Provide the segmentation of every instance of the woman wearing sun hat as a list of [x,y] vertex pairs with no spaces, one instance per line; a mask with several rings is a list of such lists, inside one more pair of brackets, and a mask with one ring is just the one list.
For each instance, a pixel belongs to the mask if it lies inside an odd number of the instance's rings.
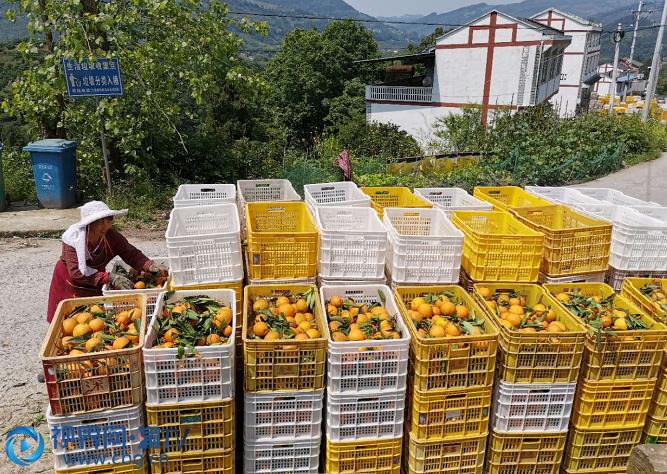
[[62,254],[55,266],[50,288],[47,319],[50,322],[60,301],[70,298],[97,296],[102,294],[102,286],[107,283],[118,289],[133,289],[133,282],[122,274],[105,271],[106,266],[117,255],[126,263],[136,270],[153,272],[166,271],[166,267],[149,259],[139,250],[130,244],[123,235],[111,228],[114,217],[127,214],[127,209],[118,211],[112,210],[102,201],[91,201],[80,208],[81,220],[68,228],[62,236]]

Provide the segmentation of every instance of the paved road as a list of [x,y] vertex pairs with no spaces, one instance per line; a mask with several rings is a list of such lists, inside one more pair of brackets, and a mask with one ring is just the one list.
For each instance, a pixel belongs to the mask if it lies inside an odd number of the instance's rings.
[[[17,239],[0,239],[0,301],[2,305],[0,324],[0,400],[0,435],[2,439],[0,446],[4,447],[4,434],[15,426],[35,424],[46,440],[47,451],[38,462],[27,468],[19,468],[8,461],[3,448],[0,457],[0,473],[24,474],[29,473],[53,472],[53,460],[51,455],[48,430],[44,417],[47,400],[45,386],[37,381],[37,375],[40,371],[39,350],[48,328],[45,317],[49,286],[54,264],[60,253],[61,241],[53,239]],[[163,240],[150,240],[129,237],[132,242],[149,256],[166,255],[166,245]]]
[[586,186],[595,187],[606,187],[616,189],[636,198],[655,202],[667,207],[667,153],[663,153],[661,157],[655,160],[637,165],[588,183],[576,186],[574,187],[582,187]]

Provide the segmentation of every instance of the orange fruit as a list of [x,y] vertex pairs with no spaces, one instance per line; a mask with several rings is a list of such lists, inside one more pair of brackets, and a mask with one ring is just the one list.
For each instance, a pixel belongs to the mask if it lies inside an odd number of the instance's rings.
[[222,340],[218,334],[209,334],[206,338],[205,340],[207,345],[219,344]]
[[538,316],[540,316],[545,312],[547,311],[546,305],[539,303],[535,305],[534,305],[532,309],[534,313]]
[[105,323],[103,319],[99,318],[93,318],[89,323],[90,329],[94,332],[102,331],[105,327]]
[[216,315],[216,318],[223,321],[228,325],[232,323],[233,315],[231,309],[227,307],[223,307],[218,310],[218,311]]
[[113,349],[122,349],[129,345],[130,343],[129,339],[126,337],[123,336],[119,337],[114,340],[112,345]]
[[340,296],[333,296],[330,300],[330,304],[337,308],[341,307],[343,304],[343,298]]
[[368,316],[367,316],[364,314],[359,314],[356,319],[356,323],[361,324],[367,323],[369,320]]
[[626,320],[624,317],[620,317],[614,321],[613,325],[614,329],[621,330],[628,330],[628,325]]
[[86,352],[90,352],[92,351],[100,345],[102,341],[98,338],[94,337],[85,342],[85,348]]
[[521,301],[519,298],[513,297],[515,298],[510,298],[509,301],[508,300],[510,306],[514,305],[521,306]]
[[602,316],[600,319],[600,323],[603,328],[607,328],[611,326],[612,324],[612,318],[609,316]]
[[232,333],[232,327],[230,326],[226,326],[223,331],[223,335],[226,337],[230,337]]
[[292,305],[290,304],[283,304],[278,307],[278,311],[287,317],[293,317],[296,313]]
[[548,322],[552,322],[556,320],[557,319],[557,315],[555,310],[553,309],[549,309],[545,318],[546,321]]
[[512,326],[516,328],[517,326],[518,328],[521,323],[523,318],[519,315],[514,313],[508,313],[504,321],[508,321]]
[[125,335],[130,341],[132,343],[138,343],[139,339],[139,335],[137,331],[136,327],[134,324],[130,325]]
[[321,336],[318,330],[314,328],[312,328],[307,330],[306,329],[305,334],[311,339],[316,339],[321,337]]
[[257,300],[253,303],[253,311],[255,312],[259,312],[265,309],[268,309],[269,305],[267,300],[261,299]]
[[431,304],[423,303],[418,307],[417,311],[424,317],[430,318],[434,315],[433,311],[433,307]]
[[443,315],[450,316],[454,315],[456,312],[456,305],[455,305],[449,301],[442,304],[440,309]]
[[461,335],[461,332],[457,325],[450,323],[445,328],[445,332],[447,336],[456,337]]
[[333,332],[331,336],[333,341],[339,342],[343,342],[348,341],[348,337],[343,333],[340,331],[335,331],[337,332]]
[[355,328],[351,329],[348,335],[348,339],[351,341],[361,341],[366,339],[366,336],[364,332],[359,329]]
[[503,326],[508,329],[512,330],[515,329],[515,326],[510,322],[506,319],[501,319],[499,322],[501,326]]
[[445,328],[439,325],[432,325],[429,331],[429,334],[431,337],[438,338],[446,337],[446,332]]
[[80,337],[85,335],[91,332],[91,330],[90,326],[86,323],[81,323],[83,324],[77,324],[74,328],[72,334],[75,337]]
[[492,292],[490,288],[486,287],[480,287],[476,289],[478,293],[482,298],[487,299],[491,298],[492,294]]
[[299,327],[302,331],[306,332],[313,327],[310,322],[306,321],[305,321],[300,324],[299,323]]
[[518,305],[510,305],[509,310],[510,313],[517,315],[524,315],[524,310],[522,306]]
[[301,298],[296,303],[296,310],[299,312],[305,312],[309,309],[307,301],[305,299]]
[[262,321],[258,322],[256,322],[253,326],[253,331],[254,335],[261,338],[261,337],[265,337],[269,332],[269,325]]
[[519,329],[519,332],[526,333],[537,333],[537,332],[536,328],[532,327],[526,327]]
[[281,296],[277,298],[275,304],[276,307],[279,307],[286,304],[291,304],[290,299],[285,296]]
[[562,322],[558,321],[554,321],[550,323],[549,323],[546,329],[548,333],[549,332],[563,332],[567,331],[567,329]]
[[89,312],[92,313],[105,313],[105,311],[102,306],[97,305],[93,305],[89,308]]
[[137,289],[145,289],[146,287],[146,285],[144,281],[138,281],[134,284],[134,288]]
[[79,313],[75,316],[77,323],[82,324],[87,322],[91,320],[92,318],[92,314],[88,312],[81,312],[83,313]]
[[[295,335],[295,340],[308,340],[310,339],[307,334],[303,333],[300,333]],[[343,333],[337,332],[337,334],[341,334]]]
[[281,339],[281,337],[280,333],[274,330],[269,330],[264,337],[265,342],[266,341],[277,340]]
[[67,336],[71,336],[73,333],[74,329],[77,325],[78,323],[76,319],[72,317],[64,320],[62,324],[62,328],[63,334]]
[[461,319],[466,319],[469,315],[469,311],[467,307],[463,305],[457,305],[455,308],[457,316]]
[[176,342],[176,338],[178,337],[179,333],[177,329],[175,328],[169,328],[165,333],[163,337],[164,341],[167,342],[172,343]]
[[556,295],[556,299],[561,302],[564,303],[569,303],[571,299],[571,298],[567,293],[561,292]]

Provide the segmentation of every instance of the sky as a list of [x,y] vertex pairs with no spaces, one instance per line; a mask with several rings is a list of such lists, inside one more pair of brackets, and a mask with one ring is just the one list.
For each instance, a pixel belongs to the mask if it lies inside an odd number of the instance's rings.
[[478,3],[499,4],[513,3],[520,0],[415,0],[410,2],[403,0],[344,0],[349,4],[361,12],[374,16],[395,16],[407,14],[417,14],[424,15],[434,12],[441,13],[449,11],[465,6]]

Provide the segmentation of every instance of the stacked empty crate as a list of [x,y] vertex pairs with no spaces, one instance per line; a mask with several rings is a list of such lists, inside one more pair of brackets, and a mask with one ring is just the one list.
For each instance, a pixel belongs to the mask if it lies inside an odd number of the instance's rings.
[[[235,471],[235,376],[234,368],[236,313],[236,295],[233,289],[194,289],[162,293],[158,300],[156,310],[150,323],[143,352],[146,381],[146,409],[148,425],[159,430],[160,442],[154,441],[149,450],[152,459],[160,459],[152,468],[153,473],[175,473],[187,471],[231,473]],[[186,298],[208,297],[230,310],[232,334],[220,344],[182,348],[175,347],[169,348],[161,347],[160,321],[168,315],[167,306],[180,303]]]
[[574,189],[541,187],[527,187],[528,191],[536,196],[569,206],[594,218],[604,220],[612,224],[612,234],[609,265],[605,280],[618,292],[621,288],[625,277],[667,277],[667,209],[660,208],[657,204],[636,199],[616,190],[604,188],[578,188]]
[[281,472],[317,474],[319,470],[325,365],[327,345],[324,336],[314,339],[265,340],[253,337],[254,306],[257,301],[264,300],[270,301],[289,293],[295,295],[310,291],[313,296],[311,309],[317,326],[323,335],[325,324],[316,287],[308,284],[285,283],[273,285],[247,285],[244,292],[243,331],[244,353],[244,397],[245,403],[244,426],[244,463],[243,472],[253,474]]
[[584,359],[575,400],[567,446],[562,468],[566,473],[625,472],[631,450],[640,442],[667,340],[667,327],[653,319],[628,300],[615,294],[614,289],[604,283],[575,283],[571,284],[545,284],[544,289],[554,296],[561,308],[579,319],[589,317],[578,308],[580,301],[572,298],[584,298],[595,303],[608,301],[615,312],[621,312],[646,328],[642,329],[605,328],[599,320],[590,322],[586,319],[580,319],[586,329]]
[[[493,401],[492,426],[487,458],[487,473],[492,474],[523,472],[557,474],[561,465],[576,388],[584,351],[584,328],[565,311],[538,285],[518,283],[480,283],[474,285],[473,295],[499,330],[499,351],[497,377]],[[521,329],[505,322],[503,310],[515,312],[514,306],[522,307],[521,321],[528,320],[529,311],[541,305],[538,316],[543,320],[558,321],[562,326],[559,333]]]
[[332,474],[358,472],[371,472],[379,474],[399,474],[401,470],[402,430],[404,416],[410,335],[400,316],[395,300],[388,286],[375,284],[352,285],[338,283],[321,287],[322,306],[327,309],[330,300],[335,296],[362,305],[383,304],[388,316],[396,318],[396,328],[400,333],[399,339],[388,339],[352,341],[333,341],[329,324],[326,328],[328,337],[327,375],[326,435],[325,472]]
[[[144,406],[143,367],[141,353],[144,344],[146,323],[146,295],[136,293],[110,296],[63,300],[59,305],[40,351],[49,400],[46,417],[53,444],[54,472],[63,474],[131,472],[136,473],[146,472],[145,446],[142,442],[144,423]],[[64,336],[63,321],[71,315],[81,313],[87,306],[100,305],[106,311],[121,312],[137,309],[142,312],[140,329],[137,341],[131,348],[92,352],[82,351],[78,354],[62,355],[68,336]],[[129,467],[111,464],[119,461],[129,463]]]
[[[409,474],[482,474],[484,466],[496,357],[498,331],[470,295],[460,286],[400,286],[394,289],[401,313],[411,335],[410,348],[409,375],[403,459],[404,473]],[[426,298],[431,302],[433,297],[463,306],[469,311],[464,319],[481,323],[479,334],[441,337],[432,337],[427,333],[419,333],[411,314],[419,309],[413,307],[413,301]]]

